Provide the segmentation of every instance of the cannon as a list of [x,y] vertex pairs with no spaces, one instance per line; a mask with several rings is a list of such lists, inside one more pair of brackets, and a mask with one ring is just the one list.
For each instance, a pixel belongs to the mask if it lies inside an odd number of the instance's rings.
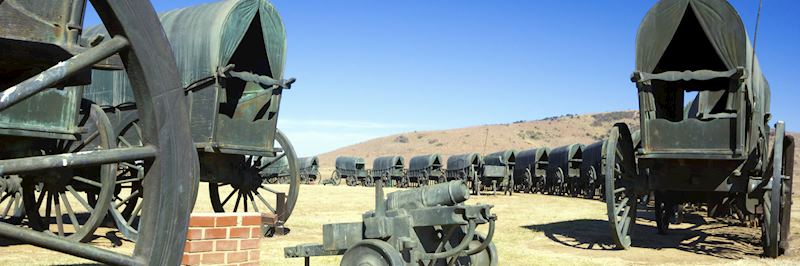
[[[283,79],[286,49],[285,30],[278,11],[266,0],[231,0],[193,6],[165,12],[159,16],[176,61],[182,96],[179,100],[192,106],[189,110],[172,110],[168,112],[185,112],[190,118],[191,139],[200,162],[200,171],[194,178],[207,183],[211,204],[215,212],[255,211],[273,214],[280,223],[285,223],[291,214],[297,199],[300,181],[296,163],[297,157],[289,140],[277,127],[280,103],[284,90],[290,89],[294,79]],[[92,82],[86,89],[87,99],[103,107],[114,126],[113,140],[121,147],[140,147],[143,137],[137,132],[144,127],[138,123],[145,114],[138,100],[130,97],[132,80],[121,70],[93,70]],[[145,209],[147,199],[141,197],[143,180],[138,173],[151,165],[138,161],[126,161],[120,167],[111,216],[126,237],[137,240],[139,212]],[[279,175],[289,180],[290,186],[265,184],[265,177],[258,173],[278,162],[285,162],[289,169]],[[99,25],[86,31],[93,36],[108,36],[106,28]],[[182,194],[194,201],[197,185],[192,185],[192,192]]]
[[394,184],[400,184],[406,176],[405,169],[405,161],[403,156],[382,156],[374,159],[370,175],[375,178],[380,178],[384,183],[390,186]]
[[516,154],[516,160],[513,174],[515,187],[515,191],[533,193],[537,192],[542,193],[545,187],[545,181],[547,169],[549,162],[548,155],[551,149],[547,148],[535,148],[537,149],[532,149],[521,151]]
[[489,154],[483,157],[484,163],[480,180],[482,185],[478,187],[484,188],[489,187],[492,191],[494,195],[499,190],[500,190],[509,195],[513,194],[514,184],[514,180],[513,176],[516,159],[516,150],[505,150]]
[[[194,178],[199,172],[197,155],[193,150],[189,129],[188,105],[184,102],[175,60],[156,14],[149,1],[91,1],[103,24],[109,26],[109,33],[105,39],[85,33],[83,22],[87,1],[68,0],[62,1],[28,0],[24,1],[0,1],[0,144],[0,174],[4,196],[0,203],[7,200],[16,208],[21,196],[23,207],[26,224],[22,227],[12,224],[22,213],[5,213],[0,225],[0,236],[108,264],[139,265],[175,265],[180,263],[196,183]],[[140,161],[148,165],[138,176],[148,179],[142,198],[150,199],[140,213],[143,232],[132,254],[124,254],[81,243],[92,238],[92,234],[108,212],[117,182],[117,167],[128,161]],[[130,94],[142,112],[138,132],[143,137],[138,147],[117,146],[115,130],[101,106],[86,99],[86,85],[94,81],[93,69],[115,69],[131,77]],[[91,206],[92,201],[105,203]]]
[[336,185],[340,184],[342,178],[344,178],[348,186],[355,186],[359,184],[366,186],[373,186],[374,181],[366,168],[365,161],[362,157],[338,156],[335,161],[335,165],[336,169],[332,172],[330,179],[326,180],[325,184],[329,184]]
[[453,155],[447,158],[447,168],[445,172],[446,178],[449,180],[463,180],[471,189],[473,195],[478,195],[480,191],[480,177],[482,173],[483,163],[483,159],[480,154],[474,153],[467,153],[465,154]]
[[582,160],[580,168],[580,178],[578,184],[578,188],[583,196],[588,199],[592,199],[598,194],[603,195],[597,192],[601,190],[604,183],[604,176],[601,171],[602,163],[602,154],[603,148],[607,141],[604,139],[585,146],[582,151]]
[[443,183],[447,181],[445,174],[445,169],[443,168],[442,159],[440,155],[436,153],[433,154],[423,155],[412,157],[409,163],[406,179],[404,183],[408,186],[424,186],[428,185],[430,180],[432,179],[439,183]]
[[572,144],[552,149],[550,153],[546,178],[546,185],[548,194],[578,196],[577,183],[579,178],[582,159],[583,144]]
[[[721,0],[684,0],[680,1],[659,1],[646,14],[639,27],[636,40],[636,66],[630,81],[635,83],[639,100],[641,146],[634,149],[627,124],[617,124],[611,130],[603,154],[603,173],[606,177],[604,191],[612,239],[618,248],[625,249],[631,245],[630,229],[635,222],[639,196],[655,192],[655,214],[658,232],[667,233],[674,205],[684,203],[702,203],[722,197],[734,199],[739,210],[759,218],[762,231],[762,243],[764,256],[777,257],[787,249],[790,217],[794,138],[785,134],[785,123],[778,120],[771,135],[770,88],[763,74],[738,13],[728,2]],[[684,106],[686,96],[695,97],[689,107]]]
[[[447,265],[497,265],[498,257],[497,250],[492,241],[495,229],[496,216],[490,212],[492,205],[484,204],[468,205],[464,203],[469,197],[470,193],[464,181],[459,180],[401,191],[391,192],[384,200],[382,181],[378,180],[376,187],[376,203],[375,210],[363,213],[363,222],[330,224],[323,225],[323,244],[303,244],[283,249],[286,258],[305,258],[306,266],[310,264],[309,257],[342,255],[341,265]],[[477,226],[488,223],[488,232],[484,235],[476,231]]]
[[315,184],[320,177],[319,168],[319,160],[317,156],[312,156],[310,157],[303,157],[298,159],[298,168],[300,176],[301,182],[305,184]]

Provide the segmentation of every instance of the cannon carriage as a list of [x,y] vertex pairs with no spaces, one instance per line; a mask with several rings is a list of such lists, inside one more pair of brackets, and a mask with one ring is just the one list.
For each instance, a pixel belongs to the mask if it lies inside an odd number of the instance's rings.
[[545,185],[548,194],[577,196],[578,192],[577,188],[578,181],[580,177],[583,152],[583,144],[572,144],[551,149],[548,159],[549,159]]
[[[304,244],[284,248],[284,256],[288,258],[305,258],[305,265],[310,265],[310,257],[342,255],[341,265],[448,265],[496,266],[498,261],[497,249],[492,241],[495,230],[496,215],[491,213],[492,205],[484,204],[468,205],[464,203],[469,197],[469,190],[463,180],[454,181],[390,193],[384,198],[381,180],[376,187],[376,205],[374,210],[364,213],[362,222],[330,224],[323,225],[323,244]],[[476,230],[478,225],[488,224],[488,232],[484,235]]]
[[483,166],[483,159],[479,153],[467,153],[465,154],[453,155],[447,158],[447,168],[445,171],[445,175],[448,181],[453,180],[463,180],[472,191],[472,195],[478,195],[481,189],[480,186],[480,178],[482,174]]
[[441,156],[436,153],[433,154],[423,155],[412,157],[410,160],[405,182],[409,186],[416,186],[416,187],[428,185],[432,179],[439,183],[447,182],[447,179],[443,165]]
[[298,159],[298,168],[300,179],[303,184],[314,184],[318,181],[320,177],[319,166],[319,160],[317,156],[313,156],[309,157],[302,157]]
[[335,161],[335,169],[332,173],[331,178],[326,182],[335,185],[340,185],[341,179],[345,179],[345,183],[349,186],[355,186],[360,184],[364,186],[373,186],[374,181],[366,168],[365,160],[361,157],[343,156],[338,156]]
[[533,193],[538,192],[542,193],[545,188],[545,181],[549,159],[550,148],[535,148],[537,149],[532,149],[521,151],[516,154],[516,161],[513,174],[515,187],[515,191]]
[[[179,82],[174,59],[155,12],[149,1],[91,1],[104,25],[110,27],[105,39],[85,33],[83,22],[87,1],[56,1],[30,0],[25,1],[0,1],[0,144],[0,174],[4,199],[0,201],[11,200],[12,208],[22,198],[24,213],[4,213],[0,226],[0,236],[16,239],[35,245],[110,264],[141,265],[175,265],[180,261],[193,199],[193,189],[197,186],[194,177],[199,171],[197,156],[190,140],[188,111]],[[132,254],[123,254],[76,242],[90,239],[110,208],[108,203],[91,206],[90,202],[111,202],[117,182],[117,167],[128,161],[138,161],[149,166],[138,174],[147,180],[142,198],[149,199],[140,213],[143,230]],[[101,106],[86,99],[85,86],[94,80],[93,69],[115,69],[132,77],[130,96],[135,99],[141,112],[138,134],[142,136],[141,146],[133,147],[118,146],[113,125]],[[8,224],[24,215],[27,228]]]
[[406,176],[404,156],[383,156],[382,157],[378,157],[373,160],[372,168],[370,171],[370,175],[375,178],[380,178],[383,182],[389,186],[402,183]]
[[516,161],[516,150],[505,150],[486,155],[483,158],[482,173],[480,180],[481,185],[478,188],[488,188],[494,193],[499,190],[504,192],[504,194],[513,194],[514,184],[514,179],[513,175]]
[[[282,78],[286,51],[285,30],[277,10],[267,0],[229,0],[173,10],[159,15],[177,64],[178,75],[183,94],[181,101],[188,103],[191,135],[200,163],[199,181],[207,182],[212,206],[215,212],[255,211],[274,214],[278,224],[286,223],[297,200],[300,182],[294,149],[288,139],[277,127],[280,102],[284,90],[289,89],[294,80]],[[114,124],[116,145],[127,147],[138,147],[142,140],[139,122],[143,112],[138,101],[130,96],[132,80],[123,71],[109,70],[92,70],[92,84],[86,87],[86,98],[92,102],[102,106]],[[114,205],[110,212],[122,234],[137,240],[139,212],[143,209],[142,178],[136,173],[149,166],[136,161],[128,161],[120,166]],[[87,30],[88,35],[107,36],[107,28],[99,26]],[[289,186],[272,185],[288,179]]]
[[[641,145],[635,150],[631,143],[631,134],[626,125],[618,124],[612,128],[604,151],[605,197],[613,240],[620,249],[630,247],[630,228],[634,225],[638,196],[655,191],[656,219],[659,233],[666,233],[675,205],[688,202],[701,203],[720,196],[734,199],[740,210],[759,218],[762,230],[762,244],[765,256],[776,257],[787,250],[793,161],[794,139],[785,134],[785,124],[780,121],[776,123],[773,137],[768,123],[772,115],[769,110],[770,88],[760,68],[740,17],[730,4],[721,0],[684,0],[680,1],[660,1],[647,13],[638,30],[636,44],[636,69],[631,78],[638,90],[641,131]],[[695,105],[684,108],[685,97],[696,91]]]

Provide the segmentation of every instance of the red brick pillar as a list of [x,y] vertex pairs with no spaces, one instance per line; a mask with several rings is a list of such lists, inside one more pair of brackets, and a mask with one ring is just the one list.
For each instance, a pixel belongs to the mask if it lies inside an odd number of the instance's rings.
[[234,265],[259,265],[260,255],[261,227],[261,213],[250,212],[252,213],[192,213],[190,219],[188,233],[181,265],[213,265],[217,264]]

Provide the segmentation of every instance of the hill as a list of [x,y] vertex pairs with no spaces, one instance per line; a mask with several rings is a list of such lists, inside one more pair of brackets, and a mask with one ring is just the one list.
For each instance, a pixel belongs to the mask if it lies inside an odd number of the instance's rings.
[[[408,160],[413,156],[434,153],[440,153],[445,158],[451,155],[472,152],[484,154],[509,149],[523,150],[538,147],[554,147],[575,143],[589,144],[604,138],[614,123],[619,122],[625,122],[634,129],[638,127],[638,111],[620,111],[614,112],[579,115],[564,115],[557,117],[552,117],[531,121],[518,121],[514,123],[487,125],[446,130],[410,132],[402,133],[374,139],[338,149],[330,152],[319,155],[321,168],[332,170],[336,156],[344,155],[365,157],[367,163],[367,167],[371,169],[372,160],[377,157],[387,155],[402,155]],[[330,171],[322,171],[324,175]]]

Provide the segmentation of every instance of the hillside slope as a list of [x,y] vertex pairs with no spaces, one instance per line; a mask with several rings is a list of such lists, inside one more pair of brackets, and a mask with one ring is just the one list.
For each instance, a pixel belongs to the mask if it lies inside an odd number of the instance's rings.
[[626,122],[630,127],[638,128],[638,111],[622,111],[615,112],[580,115],[567,115],[532,121],[520,121],[508,124],[496,124],[446,130],[410,132],[392,135],[371,140],[345,147],[323,154],[319,156],[322,169],[332,169],[336,156],[343,155],[364,157],[367,162],[367,167],[371,168],[372,160],[377,157],[388,155],[402,155],[408,160],[413,156],[432,153],[440,153],[445,158],[451,155],[470,152],[476,152],[484,154],[507,149],[516,149],[520,150],[541,147],[548,147],[552,148],[573,143],[589,144],[602,139],[615,122]]

